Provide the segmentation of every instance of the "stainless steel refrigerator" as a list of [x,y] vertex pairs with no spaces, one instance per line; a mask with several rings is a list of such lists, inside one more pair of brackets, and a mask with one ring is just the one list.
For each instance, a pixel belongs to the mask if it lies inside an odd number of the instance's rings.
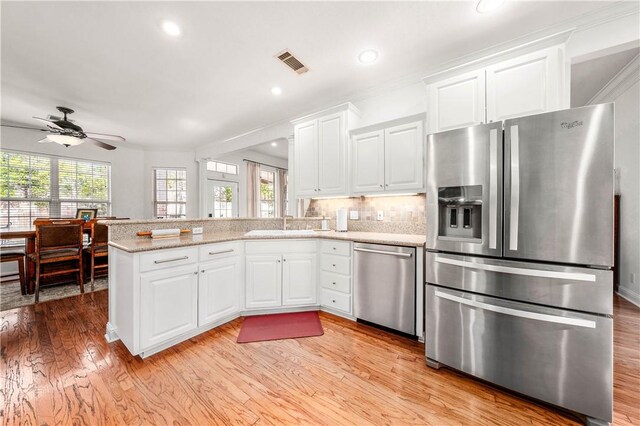
[[520,393],[585,415],[588,421],[598,425],[612,420],[612,325],[614,150],[614,104],[602,104],[513,119],[429,135],[427,141],[427,203],[426,306],[426,364],[436,368],[443,364]]

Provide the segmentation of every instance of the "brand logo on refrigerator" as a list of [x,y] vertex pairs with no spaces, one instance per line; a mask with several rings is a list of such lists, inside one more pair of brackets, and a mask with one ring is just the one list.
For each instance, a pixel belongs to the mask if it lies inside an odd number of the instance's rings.
[[561,123],[561,127],[565,129],[570,129],[578,126],[582,126],[584,122],[580,121],[576,120],[577,121],[569,122],[563,122]]

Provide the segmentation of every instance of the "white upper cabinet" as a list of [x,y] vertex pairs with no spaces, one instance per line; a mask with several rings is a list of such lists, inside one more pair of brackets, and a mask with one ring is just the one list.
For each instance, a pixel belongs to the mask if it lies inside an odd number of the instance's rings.
[[356,135],[352,137],[352,172],[353,192],[360,193],[378,192],[383,190],[384,186],[384,157],[385,153],[384,144],[384,129],[372,132]]
[[385,191],[395,191],[418,190],[423,188],[424,164],[422,160],[424,156],[423,123],[420,121],[386,129],[384,134],[385,148]]
[[486,73],[487,122],[498,121],[520,116],[536,114],[559,109],[561,108],[561,68],[559,62],[559,48],[552,48],[523,56],[488,67]]
[[429,108],[429,121],[431,125],[431,133],[479,124],[485,122],[485,70],[478,70],[431,84],[428,88]]
[[508,52],[508,59],[498,62],[491,62],[487,59],[478,62],[487,64],[481,68],[455,75],[453,70],[445,71],[423,79],[427,85],[428,107],[428,133],[432,133],[479,124],[562,109],[569,107],[568,84],[564,60],[564,49],[562,45],[558,45],[514,57],[513,52]]
[[299,196],[311,196],[317,194],[318,184],[318,124],[317,120],[312,120],[295,126],[294,136],[295,140],[294,150],[295,158],[295,186]]
[[306,198],[322,196],[341,196],[348,195],[348,152],[347,148],[348,130],[356,124],[359,112],[351,104],[347,103],[300,119],[292,122],[294,126],[294,185],[297,198]]
[[423,130],[424,114],[413,116],[382,123],[353,131],[351,141],[351,178],[353,194],[373,194],[383,192],[395,193],[418,192],[424,192],[425,188],[424,179],[424,148],[425,144]]

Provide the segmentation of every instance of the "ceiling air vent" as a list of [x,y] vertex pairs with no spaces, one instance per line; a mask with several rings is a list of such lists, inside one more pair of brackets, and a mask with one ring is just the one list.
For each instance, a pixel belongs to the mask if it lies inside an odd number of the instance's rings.
[[298,74],[302,74],[310,70],[303,64],[294,56],[293,56],[291,52],[286,50],[276,55],[277,60],[278,59]]

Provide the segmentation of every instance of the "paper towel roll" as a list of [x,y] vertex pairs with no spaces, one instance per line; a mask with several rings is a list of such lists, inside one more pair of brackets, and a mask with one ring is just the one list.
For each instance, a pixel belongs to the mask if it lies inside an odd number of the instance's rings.
[[151,236],[152,238],[165,237],[179,237],[181,232],[180,229],[175,228],[177,229],[167,229],[155,230],[151,230]]

